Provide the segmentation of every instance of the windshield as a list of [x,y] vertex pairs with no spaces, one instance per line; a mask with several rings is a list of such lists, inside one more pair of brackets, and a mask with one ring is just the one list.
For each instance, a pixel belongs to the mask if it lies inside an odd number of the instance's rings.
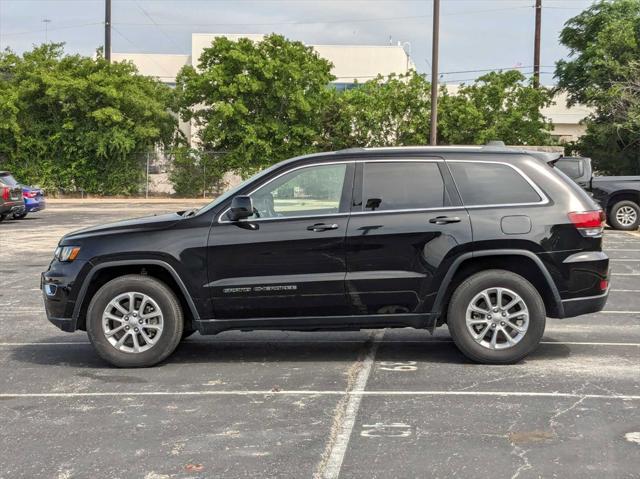
[[11,174],[0,174],[0,183],[2,183],[8,186],[18,186],[18,182],[15,179]]
[[210,203],[201,208],[196,214],[197,215],[203,214],[221,204],[228,199],[232,197],[249,184],[254,181],[264,176],[274,170],[279,164],[279,163],[260,172],[245,180],[233,188],[224,193]]

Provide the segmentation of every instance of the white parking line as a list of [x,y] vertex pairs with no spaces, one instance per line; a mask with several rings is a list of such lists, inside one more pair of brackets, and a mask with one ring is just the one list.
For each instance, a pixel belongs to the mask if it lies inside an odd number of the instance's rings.
[[376,351],[385,331],[381,330],[374,333],[372,342],[366,354],[351,390],[344,391],[347,396],[347,404],[342,408],[338,407],[334,419],[339,420],[339,428],[335,437],[330,437],[325,453],[326,461],[321,461],[315,476],[327,479],[338,479],[362,398],[361,393],[365,392],[367,382],[374,364]]
[[369,390],[353,391],[349,392],[340,390],[281,390],[276,392],[271,390],[242,390],[214,391],[206,390],[204,391],[148,391],[96,392],[42,393],[0,393],[0,399],[41,398],[61,398],[66,399],[92,397],[156,397],[179,396],[283,396],[291,395],[296,396],[304,395],[327,396],[340,396],[347,395],[355,397],[376,396],[458,396],[521,397],[567,398],[636,400],[640,400],[640,395],[624,395],[588,394],[553,392],[509,391],[409,391],[380,390],[376,391]]
[[[184,343],[185,345],[192,344],[251,344],[258,343],[262,344],[273,343],[307,344],[318,343],[335,343],[362,344],[367,340],[347,340],[311,339],[278,339],[268,340],[258,339],[236,340],[208,340],[204,339],[200,340],[194,340]],[[69,341],[65,342],[0,342],[0,347],[33,346],[57,346],[80,345],[91,345],[90,341]],[[640,343],[620,342],[593,342],[571,341],[541,341],[540,344],[555,345],[578,345],[601,346],[640,346]],[[448,338],[437,339],[437,338],[422,340],[381,340],[379,344],[394,344],[392,343],[407,344],[453,343],[453,341]]]
[[[222,344],[270,344],[274,343],[281,344],[311,344],[315,343],[358,344],[363,344],[366,340],[341,340],[319,339],[281,340],[277,339],[271,340],[250,339],[248,340],[199,340],[191,341],[183,344],[207,344],[211,345]],[[620,342],[594,342],[572,341],[541,341],[540,344],[549,345],[572,345],[595,346],[640,347],[640,343]],[[60,346],[79,345],[86,346],[92,344],[88,341],[69,341],[65,342],[0,342],[0,347],[21,347],[26,346],[30,347],[43,346]],[[447,338],[439,339],[434,338],[425,340],[383,340],[379,344],[422,344],[453,343],[453,340]]]

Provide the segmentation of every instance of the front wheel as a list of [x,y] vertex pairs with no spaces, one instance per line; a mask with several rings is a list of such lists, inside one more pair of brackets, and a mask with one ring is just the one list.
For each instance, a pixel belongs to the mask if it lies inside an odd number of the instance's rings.
[[610,226],[617,230],[623,230],[630,231],[637,230],[640,223],[640,208],[637,203],[627,200],[614,204],[610,211],[608,221]]
[[159,363],[170,355],[176,348],[183,334],[183,313],[178,299],[169,287],[155,278],[141,275],[125,275],[112,280],[100,288],[92,298],[87,313],[87,332],[91,342],[100,356],[110,363],[118,367],[147,367]]
[[476,362],[488,364],[512,364],[522,359],[537,347],[544,333],[546,317],[545,306],[539,293],[531,283],[521,276],[505,270],[487,270],[473,275],[461,283],[455,291],[449,305],[447,318],[449,330],[456,345],[467,357]]
[[16,220],[20,220],[26,218],[26,217],[28,213],[26,212],[22,212],[24,213],[17,214],[13,214],[13,219]]

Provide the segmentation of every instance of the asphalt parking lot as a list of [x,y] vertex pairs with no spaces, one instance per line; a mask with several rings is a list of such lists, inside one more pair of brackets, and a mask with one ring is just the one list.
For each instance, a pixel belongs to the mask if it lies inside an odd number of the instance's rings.
[[526,360],[512,367],[470,364],[456,349],[444,327],[434,335],[409,329],[336,333],[232,332],[206,337],[196,335],[185,341],[168,361],[155,368],[140,370],[112,369],[95,355],[84,333],[66,334],[46,322],[39,290],[39,273],[46,268],[59,237],[68,231],[98,223],[195,205],[163,202],[56,202],[47,210],[23,220],[0,223],[0,478],[119,478],[218,477],[439,478],[640,477],[640,234],[606,231],[605,249],[612,259],[611,295],[604,312],[566,320],[549,320],[542,346]]

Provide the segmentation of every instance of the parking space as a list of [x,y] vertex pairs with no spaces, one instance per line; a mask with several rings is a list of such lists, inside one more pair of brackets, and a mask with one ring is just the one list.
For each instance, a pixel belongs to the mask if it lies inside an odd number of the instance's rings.
[[52,202],[49,209],[23,221],[7,221],[0,228],[0,477],[136,477],[154,479],[169,477],[377,477],[381,478],[430,477],[639,477],[640,463],[640,234],[606,231],[605,248],[612,259],[611,296],[604,312],[565,320],[548,320],[542,346],[526,360],[514,366],[486,366],[469,363],[456,349],[444,327],[433,334],[408,329],[335,333],[230,332],[211,337],[194,336],[181,344],[170,360],[154,368],[141,370],[113,369],[97,358],[84,333],[64,334],[46,321],[38,288],[39,274],[46,266],[61,234],[97,223],[197,205],[162,202]]

